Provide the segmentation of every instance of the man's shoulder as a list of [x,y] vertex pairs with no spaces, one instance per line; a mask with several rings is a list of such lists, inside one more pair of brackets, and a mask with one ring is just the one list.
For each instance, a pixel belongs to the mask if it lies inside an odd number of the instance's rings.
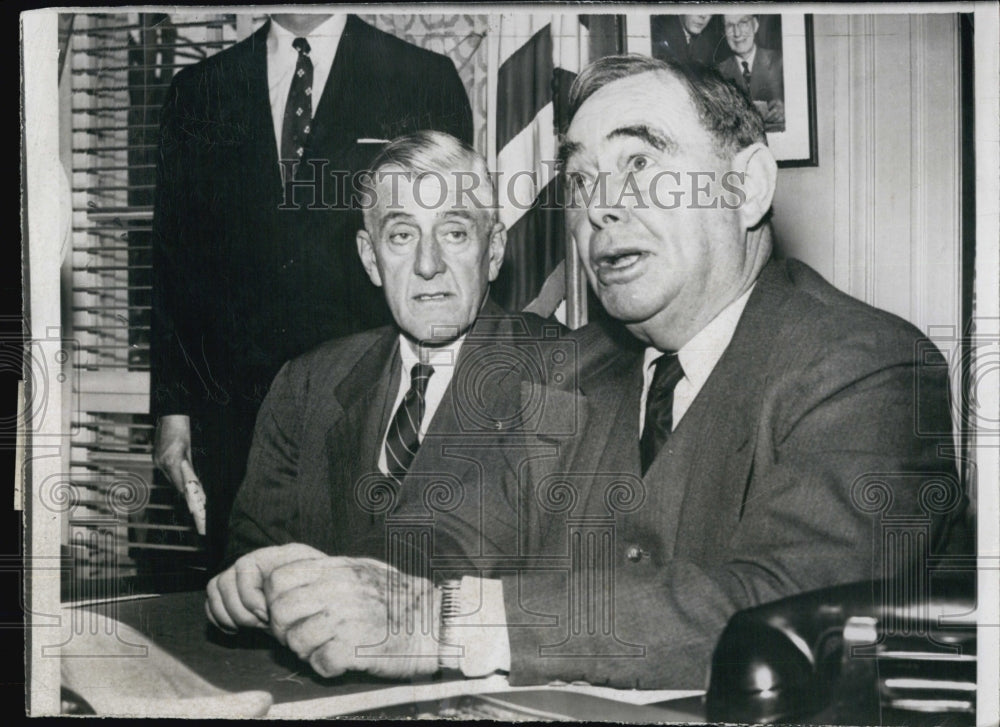
[[326,387],[335,385],[349,374],[364,356],[375,347],[380,346],[391,352],[394,348],[398,331],[392,326],[384,326],[348,336],[327,340],[288,362],[284,368],[284,375],[295,385],[301,385],[309,382]]
[[716,67],[721,70],[724,69],[736,68],[736,55],[730,55],[724,59],[716,64]]
[[543,318],[531,312],[509,312],[495,305],[484,309],[468,332],[472,338],[495,337],[514,340],[523,339],[555,338],[567,334],[569,330],[556,320]]
[[780,52],[768,48],[758,47],[757,52],[757,58],[763,67],[776,67],[781,65],[782,61],[782,56]]
[[779,330],[776,343],[779,348],[790,348],[848,354],[856,360],[913,360],[920,345],[926,339],[916,327],[899,316],[868,304],[836,288],[805,263],[790,259],[770,264],[758,282],[762,295],[779,292],[775,299],[780,301],[774,312]]
[[195,86],[201,87],[205,84],[214,81],[231,84],[233,73],[248,73],[251,67],[250,60],[255,52],[266,50],[266,28],[262,27],[246,38],[198,62],[185,66],[176,73],[172,81],[173,86],[180,88]]
[[582,382],[599,379],[611,371],[623,366],[629,366],[633,361],[642,356],[645,346],[637,339],[619,322],[604,315],[600,315],[586,325],[570,332],[565,336],[572,346],[571,352],[574,357],[577,378]]
[[717,64],[716,65],[716,69],[725,76],[733,75],[739,72],[737,66],[735,56],[730,56]]
[[348,28],[357,34],[358,42],[370,44],[378,55],[378,67],[384,69],[401,70],[416,75],[426,71],[430,67],[438,67],[453,63],[448,57],[436,52],[417,46],[410,42],[378,28],[355,16],[351,16]]
[[297,357],[294,361],[305,367],[313,367],[326,365],[332,362],[349,362],[355,359],[367,351],[374,345],[394,339],[398,332],[394,326],[387,325],[347,336],[330,339],[319,344]]

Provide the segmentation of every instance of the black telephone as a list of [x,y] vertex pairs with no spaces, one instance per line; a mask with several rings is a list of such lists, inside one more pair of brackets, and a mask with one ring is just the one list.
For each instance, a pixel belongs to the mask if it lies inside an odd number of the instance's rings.
[[708,722],[847,724],[970,725],[975,721],[976,668],[975,571],[928,572],[921,582],[869,581],[810,592],[739,612],[730,620],[714,650],[705,707]]

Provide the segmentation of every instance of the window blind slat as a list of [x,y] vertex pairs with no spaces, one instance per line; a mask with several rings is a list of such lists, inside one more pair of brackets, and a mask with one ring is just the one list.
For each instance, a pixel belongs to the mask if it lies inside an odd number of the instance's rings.
[[[151,456],[154,425],[148,414],[152,198],[160,111],[173,73],[236,42],[236,14],[82,13],[73,16],[68,55],[72,103],[68,117],[72,139],[73,253],[69,270],[72,277],[71,336],[77,343],[76,369],[80,381],[74,393],[72,457],[69,466],[71,484],[78,495],[68,521],[76,579],[90,582],[155,570],[157,564],[199,563],[200,540],[173,486],[154,478]],[[112,505],[112,488],[134,485],[136,508],[123,510]]]

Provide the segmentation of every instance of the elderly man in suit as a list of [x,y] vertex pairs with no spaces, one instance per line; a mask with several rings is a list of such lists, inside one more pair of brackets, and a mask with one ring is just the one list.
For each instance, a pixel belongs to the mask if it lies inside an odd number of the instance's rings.
[[420,129],[439,129],[471,142],[472,122],[468,97],[452,62],[371,27],[351,14],[276,14],[248,39],[176,74],[161,116],[161,144],[153,226],[153,320],[151,360],[151,411],[158,421],[154,460],[180,492],[197,474],[207,491],[207,544],[209,566],[216,567],[222,555],[232,500],[244,474],[255,415],[280,365],[327,339],[383,325],[391,320],[383,298],[370,284],[354,250],[354,236],[362,222],[344,189],[352,175],[363,170],[388,139]]
[[[361,191],[366,227],[357,234],[357,249],[370,280],[383,291],[395,324],[326,343],[286,365],[276,378],[260,411],[246,476],[234,506],[227,559],[233,565],[210,582],[207,601],[210,618],[222,628],[263,625],[324,673],[332,673],[333,656],[321,648],[334,622],[330,608],[349,619],[386,617],[358,594],[348,595],[352,585],[365,584],[374,589],[387,585],[384,561],[398,569],[397,583],[409,584],[415,598],[430,584],[430,559],[443,558],[447,569],[478,574],[499,556],[517,552],[519,493],[506,491],[500,478],[512,451],[502,440],[524,419],[525,391],[541,383],[550,361],[568,358],[557,350],[560,327],[530,314],[509,316],[487,297],[504,257],[506,234],[495,207],[495,193],[483,159],[455,138],[439,132],[421,132],[395,140],[377,157]],[[305,616],[316,617],[303,632],[288,625]],[[388,659],[379,673],[392,674],[404,661]],[[294,566],[304,558],[310,578]],[[296,593],[281,596],[293,580]]]
[[733,55],[717,65],[722,76],[732,80],[749,96],[764,118],[766,131],[785,131],[783,67],[781,52],[758,46],[756,40],[759,22],[754,14],[723,15],[723,25],[726,40]]
[[[580,74],[571,92],[571,122],[561,150],[574,195],[566,211],[589,282],[609,314],[624,325],[590,326],[575,334],[581,355],[579,380],[568,384],[548,379],[548,406],[570,412],[579,426],[574,436],[539,435],[536,446],[559,454],[529,458],[517,472],[527,515],[517,560],[433,593],[408,581],[381,591],[346,573],[328,597],[351,611],[342,618],[299,606],[293,594],[317,562],[307,558],[272,569],[262,599],[278,616],[275,630],[325,675],[356,669],[397,676],[433,671],[435,646],[442,666],[458,666],[467,676],[506,669],[515,685],[559,680],[644,688],[702,688],[714,644],[730,615],[749,606],[835,584],[890,576],[915,577],[964,500],[947,448],[951,443],[947,366],[937,350],[905,321],[848,297],[799,261],[772,259],[771,203],[778,175],[759,114],[742,94],[713,70],[634,56],[602,58]],[[384,599],[402,599],[444,635],[438,640],[386,636]],[[927,550],[896,548],[880,529],[903,520],[927,527]],[[398,657],[390,668],[350,646],[375,642]],[[451,644],[464,646],[461,660],[448,653]],[[379,615],[366,620],[354,615],[365,608]]]

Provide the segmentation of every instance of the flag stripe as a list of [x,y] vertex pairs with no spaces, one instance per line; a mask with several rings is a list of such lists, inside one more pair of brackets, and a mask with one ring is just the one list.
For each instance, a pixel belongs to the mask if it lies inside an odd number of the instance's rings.
[[534,119],[540,110],[552,101],[551,79],[553,67],[553,48],[549,26],[545,26],[512,54],[501,66],[498,72],[497,95],[498,101],[497,150],[501,149]]
[[497,162],[500,206],[500,219],[509,229],[524,214],[539,191],[550,181],[554,174],[554,166],[550,162],[555,159],[555,140],[553,134],[553,105],[548,103],[525,128],[500,151]]
[[[538,195],[541,204],[525,212],[510,228],[505,263],[501,270],[500,276],[494,285],[513,310],[522,310],[540,290],[546,278],[564,256],[563,232],[564,228],[563,213],[556,203],[556,189],[559,179],[552,179]],[[539,242],[548,240],[548,245]]]

